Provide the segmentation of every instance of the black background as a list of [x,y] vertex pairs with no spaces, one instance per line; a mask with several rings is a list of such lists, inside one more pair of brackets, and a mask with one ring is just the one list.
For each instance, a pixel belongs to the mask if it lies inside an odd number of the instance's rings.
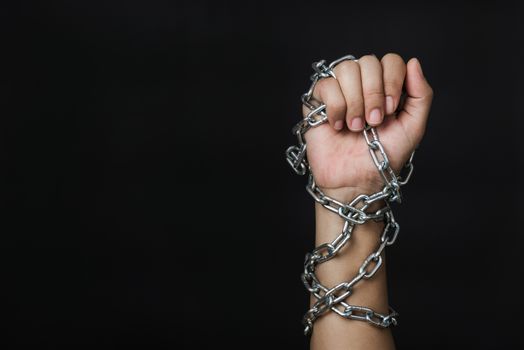
[[522,6],[514,2],[471,3],[415,2],[328,2],[280,1],[210,2],[197,1],[60,1],[20,2],[2,10],[3,59],[1,79],[3,209],[6,305],[12,311],[4,342],[14,348],[33,343],[41,347],[107,347],[122,345],[201,349],[240,345],[244,348],[307,349],[300,320],[307,307],[307,296],[299,277],[305,253],[313,248],[314,229],[313,202],[304,189],[305,179],[295,176],[284,160],[284,149],[295,141],[289,130],[300,116],[299,96],[307,88],[311,62],[323,58],[331,60],[349,53],[359,55],[398,52],[406,60],[417,56],[436,93],[426,135],[417,153],[414,178],[404,190],[405,201],[395,214],[402,228],[398,243],[388,250],[390,304],[400,312],[400,325],[393,330],[398,348],[519,348],[524,342],[520,333],[522,302],[522,175]]

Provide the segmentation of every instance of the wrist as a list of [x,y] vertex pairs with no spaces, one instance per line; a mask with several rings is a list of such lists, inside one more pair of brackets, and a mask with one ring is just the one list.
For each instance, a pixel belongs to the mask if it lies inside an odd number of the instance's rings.
[[[325,243],[331,242],[342,232],[345,221],[339,214],[326,209],[319,203],[315,203],[316,246]],[[369,220],[364,223],[356,225],[354,231],[359,231],[363,230],[373,232],[369,234],[369,238],[362,241],[366,246],[371,248],[376,245],[384,226],[384,221],[379,221]],[[381,208],[385,205],[383,201],[378,201],[369,206],[366,212],[374,212]]]
[[[378,186],[370,186],[368,187],[354,187],[332,188],[325,188],[319,187],[323,194],[339,202],[346,204],[353,202],[353,200],[359,196],[364,195],[371,195],[381,191],[381,188],[378,188]],[[386,202],[383,200],[379,200],[370,204],[364,211],[367,213],[373,213],[386,205]],[[353,206],[358,209],[362,209],[363,205],[364,205],[363,201],[360,201]],[[323,211],[318,209],[323,209],[322,205],[318,205],[316,211],[317,215],[322,215]],[[342,218],[339,217],[342,223]]]
[[[356,272],[363,260],[376,248],[379,243],[381,234],[385,225],[383,221],[376,221],[371,219],[361,224],[354,225],[351,241],[348,243],[348,247],[343,247],[339,253],[339,260],[345,261],[345,266],[344,270]],[[321,203],[315,202],[315,222],[316,226],[315,245],[319,246],[323,244],[333,242],[342,232],[346,220],[337,213],[327,209]],[[363,193],[363,190],[354,188],[345,188],[342,190],[338,189],[334,191],[327,189],[324,194],[343,203],[348,203],[361,194],[372,194],[371,192]],[[383,199],[370,204],[365,210],[366,213],[373,213],[387,205]],[[356,250],[357,254],[347,254],[352,250]],[[361,209],[362,203],[356,206]]]

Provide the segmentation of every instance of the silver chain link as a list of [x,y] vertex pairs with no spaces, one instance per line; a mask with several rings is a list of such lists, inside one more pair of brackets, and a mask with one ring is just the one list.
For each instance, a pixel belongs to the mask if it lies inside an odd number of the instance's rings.
[[[337,79],[333,70],[336,65],[345,60],[358,61],[353,55],[346,55],[326,65],[325,59],[312,64],[314,73],[310,78],[312,82],[310,88],[301,98],[303,105],[309,109],[309,113],[293,127],[292,132],[297,138],[298,145],[290,146],[286,151],[286,160],[298,175],[309,174],[306,189],[313,199],[327,209],[339,215],[344,221],[342,232],[330,243],[321,244],[305,256],[304,270],[300,277],[305,287],[317,300],[303,317],[304,331],[306,335],[311,333],[314,321],[319,317],[330,310],[347,319],[366,321],[378,327],[387,327],[397,324],[398,313],[389,306],[389,314],[384,315],[364,306],[350,305],[344,301],[353,293],[353,286],[362,280],[371,279],[382,265],[382,253],[386,246],[390,246],[396,241],[400,228],[392,213],[389,202],[401,202],[400,187],[408,183],[413,171],[413,152],[404,167],[408,173],[404,176],[397,176],[391,167],[389,160],[375,128],[367,125],[363,132],[372,159],[384,182],[383,190],[370,195],[360,194],[347,204],[325,195],[316,184],[306,156],[306,144],[304,136],[309,129],[327,122],[326,105],[314,98],[313,93],[316,85],[321,79],[331,77]],[[329,289],[321,284],[315,273],[316,266],[333,258],[350,239],[356,225],[364,224],[370,220],[384,221],[385,225],[377,247],[362,263],[357,274],[351,281],[341,283]],[[372,213],[366,211],[372,203],[385,200],[386,206]]]

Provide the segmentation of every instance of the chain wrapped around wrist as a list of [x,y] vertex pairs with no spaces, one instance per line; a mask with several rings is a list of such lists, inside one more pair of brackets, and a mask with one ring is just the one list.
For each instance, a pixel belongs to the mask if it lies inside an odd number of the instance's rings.
[[[362,280],[371,279],[382,265],[382,251],[388,246],[394,244],[399,232],[399,224],[396,222],[388,202],[401,202],[400,187],[408,182],[413,171],[414,150],[405,166],[406,172],[404,176],[397,176],[391,167],[387,156],[376,129],[367,125],[363,131],[372,160],[384,181],[382,190],[372,194],[360,194],[348,203],[341,202],[324,194],[316,185],[312,171],[307,161],[305,135],[309,129],[327,122],[326,105],[313,97],[313,92],[319,80],[329,77],[336,78],[333,68],[339,63],[345,60],[359,61],[353,55],[347,55],[328,64],[323,60],[313,63],[314,74],[310,78],[312,82],[309,90],[301,96],[302,104],[309,109],[309,113],[293,127],[292,132],[298,139],[298,145],[290,146],[286,151],[286,160],[298,175],[308,175],[307,192],[323,207],[339,215],[345,221],[341,233],[330,243],[322,244],[306,255],[301,279],[307,290],[317,299],[313,306],[305,313],[303,320],[305,336],[312,332],[314,320],[330,310],[347,319],[366,321],[378,327],[387,327],[397,324],[398,313],[390,307],[389,314],[381,314],[368,307],[348,304],[345,299],[352,295],[354,285]],[[348,242],[355,227],[370,221],[384,221],[385,225],[376,249],[363,261],[356,276],[350,281],[342,282],[331,288],[323,286],[315,274],[316,266],[333,258],[344,245]],[[374,212],[365,211],[374,203],[382,200],[386,202],[385,206]]]

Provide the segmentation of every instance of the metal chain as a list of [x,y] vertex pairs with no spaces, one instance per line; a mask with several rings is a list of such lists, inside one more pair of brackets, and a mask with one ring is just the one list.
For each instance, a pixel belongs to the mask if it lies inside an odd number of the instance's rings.
[[[357,275],[350,282],[343,282],[330,289],[321,284],[315,274],[316,265],[331,259],[350,238],[355,226],[348,221],[345,222],[343,231],[333,242],[322,244],[306,255],[304,266],[304,271],[301,276],[303,282],[307,290],[315,296],[318,300],[304,316],[305,334],[309,334],[315,320],[330,309],[339,315],[348,319],[365,320],[379,327],[388,327],[392,324],[396,326],[398,313],[390,307],[390,314],[386,315],[381,314],[369,308],[347,304],[344,300],[353,294],[353,286],[363,279],[371,279],[382,265],[382,252],[386,247],[395,243],[400,228],[391,211],[385,211],[386,222],[377,247],[363,262],[359,268]],[[364,314],[358,312],[366,311]]]
[[[382,253],[386,246],[390,246],[396,241],[400,228],[392,213],[389,202],[401,202],[400,187],[408,183],[413,171],[413,152],[405,166],[407,174],[401,177],[396,175],[390,165],[389,160],[375,128],[367,126],[363,132],[372,159],[384,182],[383,190],[370,195],[361,194],[348,203],[341,202],[324,194],[317,186],[306,156],[306,144],[304,135],[309,129],[327,122],[326,105],[314,98],[313,93],[316,85],[321,79],[331,77],[336,78],[333,68],[344,60],[358,61],[353,55],[347,55],[336,60],[327,65],[325,60],[313,63],[314,74],[310,78],[312,82],[309,89],[301,98],[302,102],[310,111],[304,118],[293,127],[292,132],[297,137],[298,145],[291,146],[286,151],[287,162],[298,175],[309,174],[306,189],[313,199],[327,209],[339,215],[344,221],[342,232],[330,243],[323,243],[305,256],[304,271],[300,276],[306,289],[318,299],[303,317],[304,331],[306,335],[311,333],[314,321],[319,317],[330,310],[347,319],[366,321],[378,327],[387,327],[397,324],[397,312],[389,306],[389,314],[384,315],[364,306],[350,305],[344,301],[353,293],[353,286],[362,280],[371,279],[382,265]],[[385,225],[377,247],[363,262],[356,276],[350,282],[343,282],[331,288],[323,286],[315,275],[316,266],[333,258],[350,239],[355,226],[362,224],[370,220],[384,221]],[[365,211],[371,204],[383,199],[387,205],[373,213]]]

